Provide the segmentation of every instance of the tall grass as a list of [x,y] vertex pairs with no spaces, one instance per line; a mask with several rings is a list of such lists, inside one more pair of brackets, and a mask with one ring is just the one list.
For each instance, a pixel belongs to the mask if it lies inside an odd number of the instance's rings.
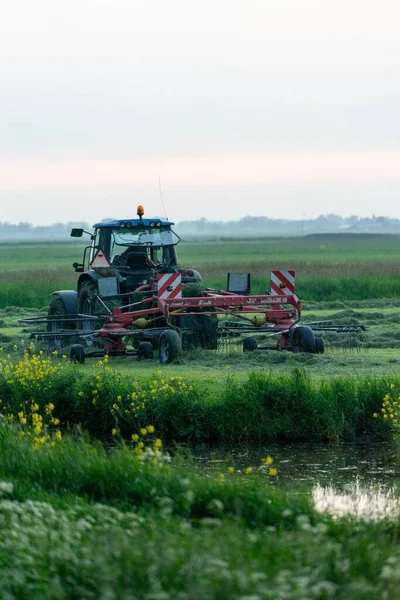
[[[13,479],[15,486],[15,495],[20,500],[26,500],[32,484],[51,493],[64,493],[83,497],[92,502],[110,503],[121,508],[132,506],[158,510],[168,497],[169,513],[191,519],[233,516],[240,518],[248,525],[252,526],[280,524],[288,528],[292,527],[298,514],[308,514],[312,519],[314,515],[308,496],[296,497],[276,488],[268,481],[268,472],[260,469],[257,474],[229,474],[225,467],[224,473],[204,474],[194,464],[185,464],[177,457],[171,464],[167,462],[156,466],[150,461],[135,460],[134,449],[124,444],[107,450],[99,443],[90,442],[88,438],[80,435],[67,437],[63,442],[55,446],[36,449],[29,441],[20,439],[14,428],[2,425],[0,429],[0,477]],[[286,517],[281,514],[285,509],[289,509]]]
[[370,523],[344,519],[331,520],[327,515],[317,515],[310,505],[308,493],[275,489],[261,476],[232,475],[228,478],[201,475],[190,465],[171,464],[160,467],[135,462],[127,446],[106,452],[99,444],[93,445],[83,438],[65,440],[54,448],[46,447],[34,450],[28,442],[17,437],[10,427],[0,424],[0,529],[0,597],[9,600],[94,600],[174,600],[210,599],[282,600],[350,598],[356,600],[398,600],[399,568],[398,520]]
[[[254,241],[250,240],[192,243],[182,243],[179,247],[180,264],[200,271],[206,284],[214,287],[225,288],[228,271],[249,271],[252,275],[252,292],[257,293],[264,292],[269,286],[269,275],[271,270],[293,268],[297,274],[297,295],[304,300],[356,300],[394,297],[400,295],[400,285],[397,280],[399,244],[396,238],[389,240],[382,239],[338,240],[323,244],[300,239],[287,239],[277,238]],[[72,269],[72,262],[82,260],[83,245],[76,244],[9,244],[0,246],[0,308],[12,305],[38,308],[48,304],[51,293],[57,289],[76,289],[77,276]]]
[[13,369],[6,360],[0,374],[0,395],[3,411],[14,416],[28,407],[33,398],[38,405],[54,404],[53,415],[64,425],[80,425],[92,434],[101,437],[110,436],[111,430],[116,428],[125,438],[151,422],[167,439],[176,441],[201,440],[216,442],[230,442],[246,440],[321,439],[351,439],[366,433],[380,432],[382,427],[372,415],[381,409],[382,400],[392,384],[398,389],[400,379],[388,376],[374,377],[358,377],[352,376],[333,378],[323,381],[311,378],[305,371],[297,368],[288,373],[252,372],[245,381],[230,375],[222,385],[213,386],[183,381],[182,377],[166,376],[160,371],[148,380],[137,380],[113,370],[102,362],[91,367],[60,365],[54,370],[47,369],[45,373],[37,361],[32,366],[26,358]]

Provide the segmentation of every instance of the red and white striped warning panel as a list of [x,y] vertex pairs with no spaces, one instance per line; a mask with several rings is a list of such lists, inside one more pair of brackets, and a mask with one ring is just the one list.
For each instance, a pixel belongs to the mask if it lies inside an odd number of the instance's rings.
[[94,256],[94,257],[90,264],[91,268],[95,269],[108,268],[112,265],[109,259],[105,253],[100,249],[98,249]]
[[161,299],[174,298],[178,298],[182,297],[182,279],[180,273],[170,273],[168,274],[158,274],[157,278],[158,286],[158,298]]
[[271,277],[270,284],[271,288],[270,291],[271,295],[291,295],[295,293],[295,271],[293,270],[283,271],[279,270],[275,270],[271,272]]

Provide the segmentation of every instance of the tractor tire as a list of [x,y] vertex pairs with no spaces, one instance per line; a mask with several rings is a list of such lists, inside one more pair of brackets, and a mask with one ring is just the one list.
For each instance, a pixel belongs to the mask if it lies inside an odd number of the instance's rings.
[[257,340],[254,338],[245,338],[243,342],[243,352],[251,352],[257,350],[258,346]]
[[[78,299],[78,313],[81,315],[95,316],[105,317],[108,313],[106,309],[103,305],[97,298],[97,287],[95,282],[89,281],[83,283],[79,290]],[[89,331],[94,331],[101,327],[101,322],[91,319],[83,320],[81,324],[82,329]]]
[[96,303],[97,288],[95,282],[84,282],[80,288],[78,298],[78,313],[81,314],[94,316],[94,312]]
[[[74,330],[76,330],[76,323],[73,321],[63,321],[62,316],[68,316],[68,314],[62,299],[57,296],[50,304],[47,316],[51,319],[55,317],[59,317],[59,319],[51,320],[47,322],[47,332],[52,334],[54,334],[45,340],[45,346],[46,350],[56,349],[58,351],[72,344],[76,340],[76,336],[73,335]],[[61,330],[71,330],[71,336],[63,334],[61,334]]]
[[305,325],[301,325],[296,328],[293,333],[293,343],[294,341],[293,352],[316,353],[316,342],[314,334],[311,328]]
[[159,360],[161,364],[167,364],[180,359],[182,349],[182,342],[181,338],[177,332],[173,330],[165,330],[161,335],[159,339]]
[[[67,316],[67,312],[64,303],[61,298],[57,297],[51,302],[49,307],[47,316],[51,318],[54,317],[58,317]],[[52,333],[56,333],[63,329],[74,329],[76,325],[68,321],[63,321],[60,317],[60,320],[48,321],[47,324],[47,331]]]
[[318,353],[323,354],[325,350],[324,341],[324,339],[320,337],[316,338],[315,337],[316,353]]
[[69,356],[70,362],[82,364],[84,364],[85,360],[85,351],[83,346],[79,344],[74,344],[70,349]]
[[153,345],[149,342],[144,341],[139,343],[138,350],[139,354],[139,358],[148,359],[152,359],[153,357],[153,350],[154,352]]

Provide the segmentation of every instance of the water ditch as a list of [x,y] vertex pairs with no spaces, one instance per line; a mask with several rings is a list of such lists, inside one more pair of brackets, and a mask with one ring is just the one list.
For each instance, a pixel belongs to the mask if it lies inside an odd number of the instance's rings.
[[398,446],[393,442],[381,442],[370,440],[356,443],[324,444],[271,444],[267,446],[259,445],[227,445],[215,447],[198,446],[193,449],[194,460],[205,469],[226,473],[229,466],[242,471],[251,466],[256,470],[265,471],[264,467],[260,466],[261,457],[272,455],[279,472],[274,482],[277,486],[295,493],[308,493],[310,489],[316,510],[323,512],[328,511],[331,515],[338,516],[348,515],[366,519],[377,519],[400,514],[400,460]]

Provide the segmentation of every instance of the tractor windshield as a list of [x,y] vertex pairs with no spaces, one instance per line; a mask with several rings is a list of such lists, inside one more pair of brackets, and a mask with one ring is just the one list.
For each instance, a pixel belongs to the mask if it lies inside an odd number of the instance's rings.
[[131,246],[135,245],[146,246],[155,246],[159,247],[178,244],[180,238],[170,229],[162,229],[157,227],[138,230],[136,229],[112,229],[112,247],[116,246]]
[[[174,246],[181,240],[171,229],[164,229],[157,227],[152,228],[138,229],[111,229],[110,257],[113,265],[136,264],[143,263],[156,265],[171,266],[176,264],[176,255]],[[150,259],[150,263],[146,261],[146,257]]]

